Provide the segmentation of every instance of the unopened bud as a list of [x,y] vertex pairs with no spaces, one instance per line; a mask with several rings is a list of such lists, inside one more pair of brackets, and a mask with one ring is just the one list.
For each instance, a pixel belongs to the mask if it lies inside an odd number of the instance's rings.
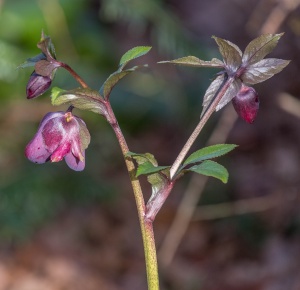
[[27,84],[26,91],[27,98],[30,99],[37,97],[41,95],[46,92],[49,88],[52,82],[51,78],[47,76],[43,76],[38,74],[34,71],[31,75],[29,80]]
[[238,93],[232,100],[233,105],[238,115],[244,120],[248,123],[253,123],[253,122],[256,117],[259,107],[259,99],[257,94],[255,90],[251,87],[245,86],[247,85],[243,85]]

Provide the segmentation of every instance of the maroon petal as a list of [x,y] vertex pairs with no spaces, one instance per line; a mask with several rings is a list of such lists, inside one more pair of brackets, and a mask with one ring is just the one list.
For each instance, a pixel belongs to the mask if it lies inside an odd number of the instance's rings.
[[248,87],[244,85],[243,85],[241,89],[236,96],[232,99],[232,103],[234,107],[234,108],[240,117],[248,123],[252,124],[257,115],[257,113],[259,109],[259,100],[258,96],[256,92],[252,87]]
[[43,137],[44,143],[49,152],[54,152],[60,144],[65,144],[67,139],[67,136],[65,130],[61,127],[60,117],[58,118],[54,118],[50,120],[47,121],[44,125],[41,133]]
[[68,142],[62,144],[52,153],[51,158],[51,162],[58,162],[62,160],[70,151],[71,147],[71,144]]
[[[77,158],[70,152],[64,157],[67,164],[70,168],[76,171],[82,171],[85,167],[85,160],[81,161]],[[84,158],[85,155],[85,152],[83,150],[82,154]]]

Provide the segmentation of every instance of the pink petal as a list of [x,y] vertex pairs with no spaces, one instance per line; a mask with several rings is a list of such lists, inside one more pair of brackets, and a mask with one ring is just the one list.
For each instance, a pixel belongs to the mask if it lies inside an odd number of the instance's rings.
[[39,163],[40,164],[49,161],[51,153],[45,148],[45,146],[42,135],[42,131],[44,127],[45,124],[50,120],[54,118],[59,117],[65,113],[63,112],[51,112],[46,114],[40,123],[39,126],[38,130],[34,137],[25,148],[25,156],[31,161],[35,163]]
[[59,111],[55,112],[50,112],[45,115],[41,121],[39,127],[39,129],[44,126],[47,122],[48,121],[54,118],[60,117],[65,114],[64,113],[63,111]]
[[[85,160],[81,161],[72,154],[72,152],[70,152],[64,157],[67,164],[70,168],[76,171],[82,171],[84,169],[85,165]],[[85,152],[83,150],[82,154],[84,158],[85,155]]]
[[41,134],[42,134],[45,146],[50,152],[54,152],[61,143],[65,143],[63,139],[66,137],[65,131],[63,129],[61,125],[60,127],[60,118],[55,118],[50,120],[48,120],[44,125]]
[[79,138],[74,138],[73,142],[72,143],[71,151],[74,156],[81,161],[84,161],[84,155],[82,153],[81,146]]
[[26,146],[25,151],[25,156],[31,161],[35,163],[40,163],[38,164],[44,163],[48,161],[51,154],[46,149],[44,145],[42,135],[40,134],[36,134],[36,135],[32,141]]

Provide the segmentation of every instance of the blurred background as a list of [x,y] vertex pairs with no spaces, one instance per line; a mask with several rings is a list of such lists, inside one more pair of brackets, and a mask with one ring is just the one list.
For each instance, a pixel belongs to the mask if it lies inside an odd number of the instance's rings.
[[[299,0],[251,0],[247,1],[171,0],[52,0],[2,1],[0,5],[0,251],[0,290],[43,290],[146,289],[146,282],[142,242],[133,195],[122,157],[113,132],[100,116],[92,113],[75,111],[86,122],[92,136],[92,141],[86,153],[86,169],[82,172],[73,172],[64,163],[35,165],[24,158],[24,148],[35,133],[40,120],[47,112],[67,109],[51,107],[49,92],[37,99],[26,101],[25,86],[33,69],[16,69],[18,65],[39,52],[36,46],[42,30],[51,37],[55,45],[58,59],[68,63],[96,90],[115,69],[123,53],[134,46],[147,45],[153,46],[151,52],[135,62],[149,64],[149,69],[134,73],[123,79],[112,92],[112,104],[132,152],[152,152],[162,166],[171,164],[198,121],[204,92],[218,71],[213,69],[199,69],[160,64],[156,62],[191,55],[207,60],[220,56],[212,35],[230,40],[243,50],[249,41],[263,33],[286,32],[271,57],[293,60],[284,71],[256,87],[261,103],[257,119],[252,126],[237,118],[231,104],[212,117],[195,144],[194,149],[210,144],[225,142],[239,144],[238,149],[218,161],[228,168],[230,175],[229,182],[225,185],[217,180],[192,175],[179,182],[156,219],[154,226],[159,256],[161,288],[165,290],[241,290],[300,290],[300,151],[300,85],[299,81],[300,17]],[[64,70],[58,70],[53,86],[69,89],[79,86]],[[143,178],[146,200],[151,190]]]

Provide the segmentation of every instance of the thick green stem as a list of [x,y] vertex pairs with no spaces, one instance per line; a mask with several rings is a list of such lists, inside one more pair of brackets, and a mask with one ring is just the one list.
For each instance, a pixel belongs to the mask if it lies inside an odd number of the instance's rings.
[[[146,208],[141,187],[139,182],[135,175],[135,166],[131,157],[127,156],[129,149],[123,134],[120,128],[112,109],[109,101],[104,101],[107,111],[107,120],[113,128],[122,151],[129,175],[135,198],[138,214],[142,235],[144,248],[146,268],[147,276],[148,290],[159,290],[159,282],[157,260],[157,255],[154,236],[153,227],[153,223],[145,218],[145,212]],[[68,65],[64,63],[60,63],[61,67],[65,68],[77,81],[83,88],[87,88],[88,86],[82,78]],[[72,105],[69,109],[72,109]]]
[[170,169],[170,178],[173,179],[173,178],[176,174],[186,155],[195,141],[204,126],[216,108],[221,99],[224,95],[227,90],[234,80],[234,77],[229,77],[217,94],[213,101],[200,120],[198,124],[192,133],[173,164]]
[[157,262],[157,256],[154,236],[153,229],[153,223],[145,218],[145,204],[141,187],[139,182],[135,175],[135,166],[133,162],[131,157],[127,156],[127,154],[129,151],[126,141],[117,121],[113,111],[108,100],[105,103],[109,117],[109,121],[115,133],[122,151],[125,161],[131,182],[133,190],[137,208],[143,241],[145,256],[146,270],[147,274],[148,290],[159,290],[159,282]]

